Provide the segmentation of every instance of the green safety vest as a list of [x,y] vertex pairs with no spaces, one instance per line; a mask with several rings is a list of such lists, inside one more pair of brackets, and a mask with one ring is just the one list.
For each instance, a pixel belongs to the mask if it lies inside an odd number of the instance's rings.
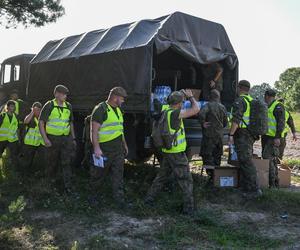
[[0,116],[4,116],[4,118],[1,126],[0,127],[0,141],[4,141],[13,142],[18,141],[18,137],[17,133],[18,127],[18,121],[15,114],[14,113],[10,122],[10,120],[7,113],[5,112],[0,114],[2,115]]
[[[243,115],[243,121],[241,121],[239,125],[241,129],[242,128],[247,128],[250,122],[250,104],[253,99],[250,95],[241,95],[243,98],[246,104],[246,109]],[[228,123],[229,129],[231,126],[232,115],[232,111],[233,109],[231,107],[231,111],[229,116],[228,117]]]
[[13,102],[15,102],[15,114],[18,115],[19,115],[20,109],[20,101],[22,100],[19,99]]
[[70,120],[71,112],[66,102],[63,103],[63,107],[59,107],[56,100],[54,100],[56,99],[52,100],[54,107],[51,112],[47,122],[46,123],[46,133],[50,135],[60,136],[65,135],[69,135],[70,133]]
[[[185,131],[184,126],[182,118],[180,121],[180,128],[177,132],[176,135],[176,139],[175,139],[171,148],[171,149],[162,148],[162,152],[167,153],[177,153],[184,152],[186,149],[187,144],[186,141]],[[173,111],[174,110],[171,109],[167,110],[167,119],[169,132],[172,134],[175,134],[176,130],[174,130],[171,126],[171,114]]]
[[99,143],[102,143],[114,140],[115,139],[122,135],[123,135],[123,115],[121,111],[117,106],[116,111],[117,109],[117,115],[111,106],[107,103],[106,103],[108,107],[107,110],[107,118],[103,123],[99,129],[98,133]]
[[287,111],[285,111],[285,128],[283,132],[283,136],[289,132],[289,127],[287,123],[288,120],[290,116],[290,113]]
[[24,144],[26,145],[35,146],[45,145],[44,142],[44,141],[40,133],[38,123],[38,119],[35,117],[34,116],[34,121],[36,126],[33,128],[28,128],[28,129],[25,136],[24,140]]
[[268,131],[266,135],[273,137],[275,137],[276,133],[277,123],[276,119],[274,115],[274,111],[277,105],[281,103],[276,100],[275,100],[268,109]]
[[167,104],[163,104],[165,105],[162,105],[161,111],[164,111],[170,108],[171,107]]
[[243,121],[240,122],[240,127],[243,128],[247,128],[248,124],[249,126],[250,120],[250,103],[252,102],[253,98],[249,95],[241,95],[246,103],[246,110],[243,115]]

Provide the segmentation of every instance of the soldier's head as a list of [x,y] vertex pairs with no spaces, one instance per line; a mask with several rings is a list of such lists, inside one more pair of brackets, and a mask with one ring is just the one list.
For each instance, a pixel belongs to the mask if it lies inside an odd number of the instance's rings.
[[168,97],[167,101],[170,106],[175,109],[181,109],[182,107],[182,106],[184,99],[184,94],[180,91],[175,91],[171,93]]
[[210,101],[219,102],[220,100],[220,92],[218,90],[214,89],[210,91],[210,96],[209,94],[210,100]]
[[18,100],[19,96],[18,91],[17,89],[13,89],[11,92],[9,97],[10,99],[15,101]]
[[273,89],[268,89],[265,91],[264,98],[266,103],[269,104],[275,99],[276,95],[276,91]]
[[68,93],[69,95],[69,90],[66,86],[62,85],[57,85],[54,89],[54,95],[55,99],[61,102],[62,102],[66,101],[67,97]]
[[278,101],[283,104],[285,103],[285,99],[283,98],[279,98]]
[[238,87],[238,93],[239,95],[244,94],[248,94],[250,90],[251,85],[250,85],[249,81],[245,80],[241,80],[240,82],[239,80]]
[[39,102],[34,102],[32,106],[32,110],[34,114],[35,117],[39,117],[42,107],[42,104]]
[[110,91],[108,99],[110,103],[114,105],[116,107],[121,107],[124,102],[125,102],[125,98],[127,97],[127,93],[125,89],[121,87],[115,87],[110,90]]
[[9,100],[6,104],[6,108],[8,113],[14,113],[16,108],[16,105],[14,100]]

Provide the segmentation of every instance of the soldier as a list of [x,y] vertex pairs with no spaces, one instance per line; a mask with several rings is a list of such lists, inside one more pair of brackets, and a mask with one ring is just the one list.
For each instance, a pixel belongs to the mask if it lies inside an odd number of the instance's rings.
[[22,167],[27,173],[31,173],[30,168],[32,166],[33,160],[36,154],[41,153],[39,154],[43,154],[43,148],[44,142],[39,130],[38,121],[42,107],[42,104],[39,102],[35,102],[32,106],[31,111],[25,118],[24,123],[26,126],[26,131],[24,139],[23,154],[23,158],[21,159]]
[[[201,143],[201,150],[200,155],[202,156],[203,164],[206,165],[216,166],[220,166],[221,162],[221,157],[223,154],[223,130],[227,125],[227,114],[226,109],[220,102],[220,91],[213,89],[210,93],[210,100],[208,104],[200,111],[199,115],[199,119],[202,126],[203,137]],[[211,177],[212,173],[207,170],[208,175]]]
[[55,178],[57,174],[59,165],[61,165],[66,192],[71,192],[71,177],[72,173],[71,168],[71,162],[74,149],[76,145],[76,140],[74,131],[72,105],[66,101],[67,95],[69,92],[68,88],[63,85],[57,85],[54,90],[54,95],[55,99],[48,101],[43,107],[39,119],[39,128],[46,147],[46,163],[47,161],[46,175],[50,178]]
[[110,92],[107,100],[96,105],[92,113],[91,124],[91,139],[93,146],[93,150],[95,157],[99,158],[102,157],[107,157],[103,168],[92,166],[92,177],[98,177],[98,183],[102,182],[104,177],[111,171],[111,179],[114,199],[117,205],[121,207],[125,205],[123,177],[124,169],[124,158],[128,153],[128,149],[124,134],[123,123],[123,115],[120,108],[127,96],[126,90],[121,87],[114,87]]
[[277,163],[279,155],[279,148],[281,141],[283,137],[285,126],[285,110],[283,104],[275,100],[276,94],[275,90],[269,89],[265,91],[264,99],[268,106],[268,131],[266,135],[262,136],[262,157],[265,159],[270,159],[269,178],[269,187],[279,187],[278,178],[278,174]]
[[29,109],[27,105],[23,100],[19,98],[19,94],[17,89],[14,89],[10,94],[10,99],[14,101],[16,106],[15,113],[17,116],[19,120],[19,129],[20,141],[23,141],[24,136],[25,132],[25,127],[23,123],[25,116],[29,111]]
[[188,160],[185,153],[186,147],[186,140],[183,122],[182,118],[187,118],[196,115],[200,110],[191,90],[183,91],[186,96],[192,103],[191,109],[181,110],[184,97],[183,93],[176,91],[171,94],[168,99],[168,102],[170,106],[165,112],[166,112],[169,130],[171,134],[176,134],[176,140],[171,149],[162,148],[163,156],[162,163],[158,173],[151,186],[146,196],[145,201],[146,204],[152,205],[156,196],[167,182],[172,173],[175,177],[183,193],[184,206],[183,211],[186,214],[191,215],[194,209],[193,188],[193,182],[189,167]]
[[[296,131],[293,118],[290,112],[286,109],[285,110],[285,116],[286,126],[285,124],[284,134],[281,140],[281,142],[279,148],[279,157],[282,161],[284,153],[284,152],[286,145],[286,138],[290,128],[291,131],[293,136],[293,141],[297,141],[298,137],[297,139]],[[283,104],[284,104],[284,99],[282,98],[280,99],[277,100]]]
[[1,113],[0,116],[0,157],[2,157],[2,155],[5,149],[8,148],[10,152],[10,157],[11,161],[15,168],[16,166],[17,168],[18,160],[19,146],[18,137],[18,130],[19,124],[18,119],[15,113],[15,103],[13,100],[9,100],[6,104],[6,111]]
[[258,189],[257,176],[256,169],[252,160],[254,139],[247,129],[250,119],[250,104],[253,99],[249,94],[250,87],[250,83],[245,80],[241,80],[238,84],[238,92],[239,96],[234,103],[232,109],[232,113],[231,126],[229,134],[229,145],[235,144],[236,149],[239,163],[240,167],[240,178],[241,176],[240,184],[245,196],[249,198],[254,198],[262,194],[260,189]]
[[203,77],[203,87],[202,85],[203,99],[205,100],[209,100],[210,90],[215,89],[216,89],[221,93],[223,89],[223,70],[222,66],[218,63],[210,63],[212,64],[203,65],[201,68],[202,73]]

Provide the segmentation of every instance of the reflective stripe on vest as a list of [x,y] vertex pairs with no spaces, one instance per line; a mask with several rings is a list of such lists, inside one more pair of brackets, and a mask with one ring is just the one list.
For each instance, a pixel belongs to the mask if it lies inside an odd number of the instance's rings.
[[[162,148],[162,151],[165,153],[177,153],[184,152],[186,149],[187,144],[186,142],[185,131],[183,121],[184,120],[180,119],[180,128],[178,132],[176,134],[176,138],[174,141],[171,149]],[[169,109],[167,115],[168,128],[170,133],[173,134],[175,134],[176,130],[172,129],[171,124],[171,113],[174,111],[171,109]]]
[[67,102],[64,102],[62,107],[59,107],[55,99],[53,100],[52,100],[54,107],[51,112],[47,122],[46,125],[46,133],[52,135],[58,136],[65,135],[69,135],[70,133],[70,120],[71,112],[66,103]]
[[117,114],[115,112],[111,106],[107,103],[106,102],[107,108],[107,118],[103,123],[99,129],[98,133],[99,139],[98,138],[99,143],[101,143],[111,141],[117,138],[122,135],[123,135],[123,116],[121,111],[118,107],[116,108]]
[[241,95],[241,96],[244,100],[246,104],[246,110],[243,115],[243,121],[240,122],[240,127],[243,128],[247,128],[248,124],[249,126],[250,120],[250,104],[253,99],[250,95]]
[[3,116],[4,114],[4,118],[2,124],[0,128],[0,141],[4,141],[13,142],[18,141],[18,137],[17,133],[18,127],[18,121],[15,114],[14,113],[10,122],[10,120],[7,113],[6,112],[1,114]]
[[266,135],[273,137],[275,137],[276,133],[277,123],[276,119],[274,115],[274,111],[276,107],[280,102],[279,102],[276,100],[275,100],[268,109],[268,131]]
[[45,145],[44,142],[44,141],[40,133],[38,124],[38,120],[35,116],[34,118],[35,126],[34,128],[28,128],[28,132],[27,130],[24,140],[24,144],[32,146],[36,146]]

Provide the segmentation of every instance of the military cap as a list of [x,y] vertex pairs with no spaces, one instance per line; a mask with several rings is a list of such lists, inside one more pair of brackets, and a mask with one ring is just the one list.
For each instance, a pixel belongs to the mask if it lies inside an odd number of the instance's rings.
[[276,95],[276,91],[273,89],[267,89],[265,92],[265,96],[275,97]]
[[13,100],[8,100],[6,104],[7,106],[16,105],[16,102]]
[[175,91],[173,92],[169,95],[167,100],[168,104],[177,104],[183,102],[184,98],[184,96],[182,92],[178,91]]
[[54,89],[54,93],[58,92],[61,93],[65,94],[69,94],[69,90],[66,86],[62,85],[56,85],[56,87]]
[[42,104],[39,102],[35,102],[32,104],[32,108],[37,107],[38,108],[42,108]]
[[250,89],[251,85],[250,85],[249,81],[245,80],[241,80],[240,82],[239,80],[238,86],[240,86],[245,87]]
[[111,89],[110,92],[110,93],[114,95],[119,96],[126,98],[127,97],[127,93],[125,89],[121,87],[115,87]]

